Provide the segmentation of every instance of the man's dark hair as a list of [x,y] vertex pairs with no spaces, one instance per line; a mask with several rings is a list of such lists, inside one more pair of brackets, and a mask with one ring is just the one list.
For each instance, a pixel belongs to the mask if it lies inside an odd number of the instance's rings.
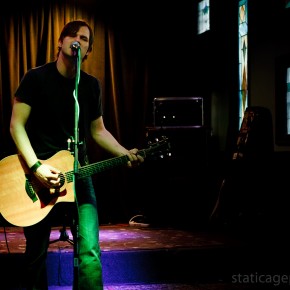
[[[80,28],[81,27],[85,26],[88,27],[90,34],[89,41],[89,45],[88,52],[91,52],[92,50],[94,39],[94,34],[92,29],[88,23],[86,21],[82,20],[73,20],[75,21],[68,22],[63,28],[59,37],[59,41],[63,41],[63,40],[66,36],[70,36],[72,37],[76,35]],[[62,48],[58,47],[58,51],[57,56],[59,56],[60,50]],[[85,59],[87,58],[87,54],[84,58]]]

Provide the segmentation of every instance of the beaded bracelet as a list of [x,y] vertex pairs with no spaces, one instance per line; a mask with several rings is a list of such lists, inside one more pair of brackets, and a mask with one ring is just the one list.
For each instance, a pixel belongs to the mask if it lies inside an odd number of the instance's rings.
[[39,161],[37,161],[30,169],[31,171],[36,172],[36,170],[43,164]]

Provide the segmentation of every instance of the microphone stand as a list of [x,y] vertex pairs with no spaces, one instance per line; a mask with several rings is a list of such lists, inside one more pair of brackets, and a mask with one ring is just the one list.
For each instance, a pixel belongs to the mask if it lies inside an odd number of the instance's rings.
[[81,51],[79,46],[76,48],[72,48],[75,55],[77,54],[76,61],[76,67],[75,88],[74,92],[75,106],[75,114],[74,137],[74,173],[73,177],[75,204],[75,208],[76,208],[74,217],[73,221],[74,225],[73,246],[74,244],[74,261],[73,259],[74,270],[73,289],[76,290],[78,289],[79,265],[79,249],[78,245],[79,233],[79,225],[78,223],[79,219],[78,208],[78,204],[76,192],[77,192],[76,187],[76,182],[78,178],[79,164],[78,152],[79,140],[79,129],[78,125],[79,121],[79,113],[78,92],[78,88],[80,76],[81,56]]

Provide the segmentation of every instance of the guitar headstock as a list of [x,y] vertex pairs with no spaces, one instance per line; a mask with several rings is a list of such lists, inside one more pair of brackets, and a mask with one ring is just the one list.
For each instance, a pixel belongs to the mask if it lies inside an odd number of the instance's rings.
[[148,142],[149,149],[147,149],[147,156],[148,154],[148,150],[151,157],[161,159],[169,158],[171,156],[171,152],[170,150],[171,148],[170,143],[167,136],[163,136],[159,139],[160,138],[155,138],[154,141],[155,142],[149,141]]

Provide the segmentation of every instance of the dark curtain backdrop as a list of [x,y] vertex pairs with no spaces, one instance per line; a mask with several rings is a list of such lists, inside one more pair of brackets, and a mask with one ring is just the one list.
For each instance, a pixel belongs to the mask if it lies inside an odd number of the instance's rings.
[[9,4],[7,9],[2,9],[1,16],[1,49],[0,53],[1,63],[0,97],[1,123],[1,156],[12,153],[11,140],[8,132],[12,101],[14,93],[22,77],[28,69],[56,59],[58,37],[63,26],[68,21],[79,18],[87,20],[94,30],[95,36],[93,51],[88,60],[84,62],[82,68],[89,73],[97,77],[102,82],[103,98],[106,124],[120,142],[129,147],[138,146],[141,141],[141,130],[146,118],[144,114],[148,92],[146,91],[147,85],[147,61],[142,48],[142,43],[132,42],[132,28],[128,32],[126,25],[118,15],[116,18],[116,11],[110,6],[108,1],[31,1]]
[[[31,68],[56,59],[59,35],[64,24],[71,20],[80,18],[87,20],[94,30],[95,36],[93,51],[86,61],[82,64],[82,69],[98,78],[101,82],[103,94],[104,118],[106,126],[122,144],[129,148],[145,146],[144,141],[144,128],[146,121],[146,111],[148,95],[147,89],[147,60],[146,55],[142,55],[145,51],[135,37],[133,43],[132,28],[128,29],[129,18],[121,19],[117,12],[121,12],[117,6],[112,7],[110,1],[22,1],[17,3],[9,2],[6,9],[1,9],[1,28],[0,36],[1,40],[0,61],[1,65],[0,80],[1,141],[0,146],[1,158],[16,153],[15,148],[10,136],[9,129],[12,102],[15,91],[23,75]],[[106,222],[105,220],[129,215],[127,197],[128,199],[131,191],[124,191],[132,174],[139,176],[139,171],[132,173],[122,169],[117,169],[94,178],[100,202],[101,222]],[[102,152],[97,152],[93,146],[90,150],[92,161],[107,158]],[[117,207],[116,211],[111,208]],[[106,206],[109,210],[105,211]]]
[[[17,2],[9,1],[0,13],[0,109],[0,159],[17,152],[9,135],[9,126],[13,96],[22,77],[29,69],[56,59],[59,35],[62,28],[68,21],[79,18],[86,19],[94,30],[95,36],[93,51],[82,65],[82,69],[98,78],[102,83],[104,118],[106,126],[121,143],[128,148],[139,147],[146,147],[145,128],[152,123],[153,98],[158,96],[195,95],[190,72],[193,68],[191,58],[193,54],[191,45],[193,25],[191,4],[187,3],[187,7],[180,7],[162,0],[157,6],[156,1],[134,1],[92,0],[66,1],[62,0],[40,1],[27,0]],[[144,198],[146,199],[146,188],[151,187],[145,165],[135,170],[117,168],[94,176],[100,211],[100,222],[103,223],[126,220],[132,215],[142,212]],[[102,152],[90,147],[91,158],[93,162],[108,157]],[[153,202],[147,199],[147,203]]]

